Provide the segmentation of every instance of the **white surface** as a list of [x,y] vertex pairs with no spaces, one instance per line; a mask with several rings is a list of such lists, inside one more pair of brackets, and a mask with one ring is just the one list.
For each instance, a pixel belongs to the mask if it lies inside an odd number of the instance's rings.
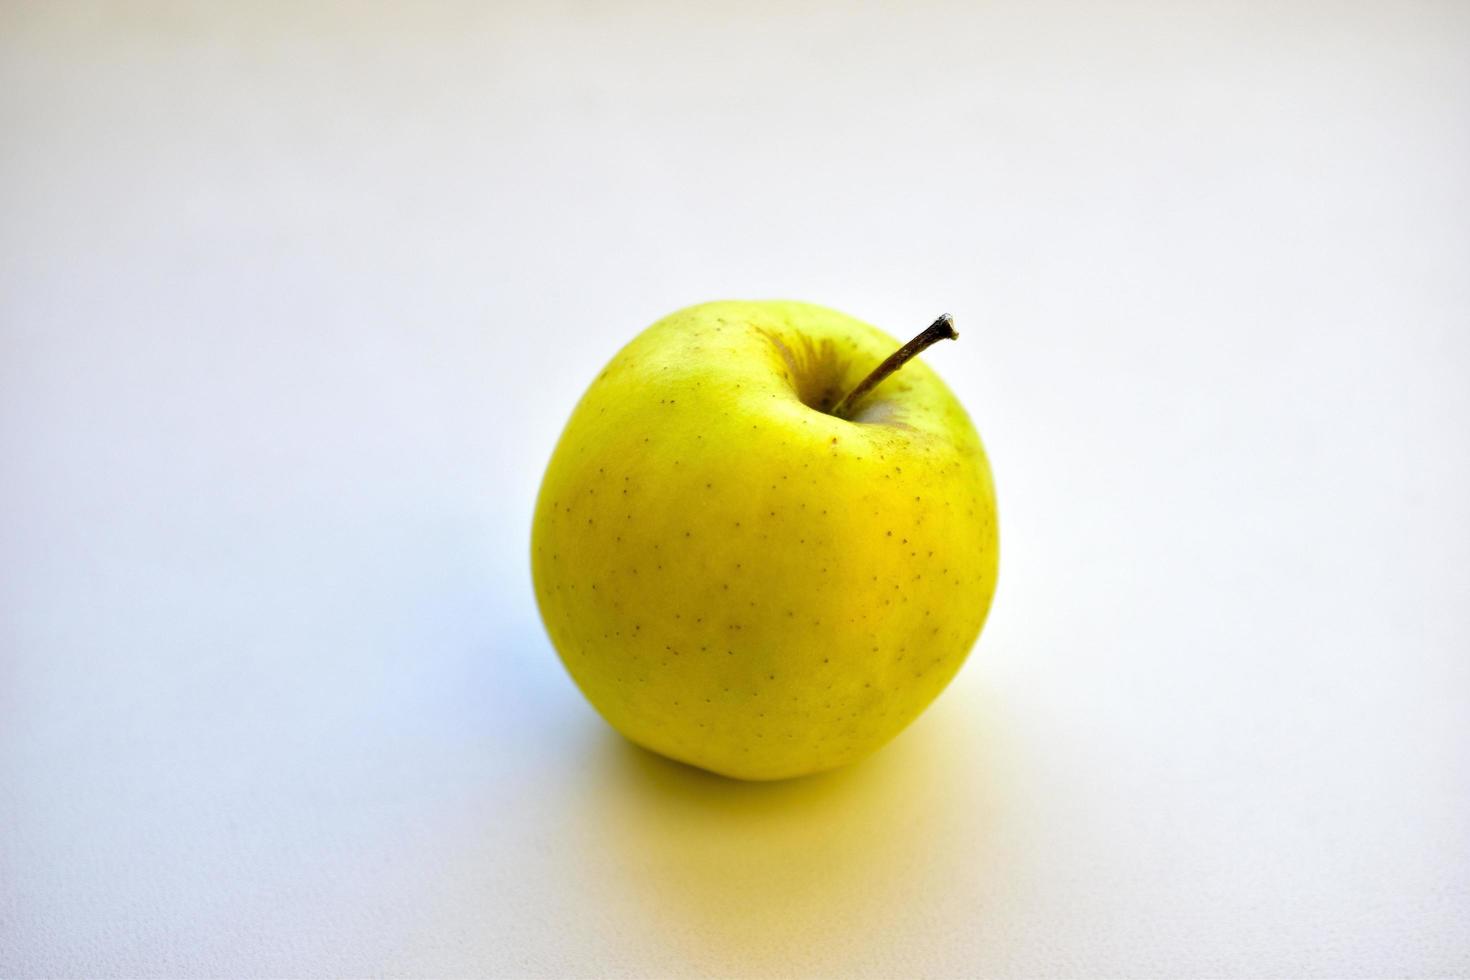
[[[841,6],[373,5],[9,4],[0,17],[0,975],[33,975],[1461,975],[1470,967],[1470,6],[1454,3],[918,6],[901,15]],[[528,584],[528,521],[541,469],[575,397],[617,347],[660,314],[705,298],[770,296],[820,300],[903,333],[949,309],[964,337],[929,357],[967,402],[991,449],[1003,514],[1002,588],[978,652],[934,710],[872,762],[822,780],[750,787],[699,776],[626,749],[579,699],[543,637]]]

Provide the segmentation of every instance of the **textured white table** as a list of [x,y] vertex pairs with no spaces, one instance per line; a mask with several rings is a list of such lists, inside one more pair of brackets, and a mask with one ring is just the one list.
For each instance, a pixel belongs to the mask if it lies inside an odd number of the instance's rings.
[[[625,5],[114,4],[10,2],[0,6],[0,975],[345,975],[1341,976],[1470,974],[1470,7],[1462,3],[922,6],[900,14],[797,3]],[[1003,507],[1003,578],[990,626],[958,682],[915,727],[867,765],[804,783],[745,787],[674,767],[624,747],[578,698],[545,641],[528,587],[527,524],[541,469],[575,397],[617,347],[650,320],[688,302],[727,296],[811,298],[906,333],[949,309],[964,337],[929,356],[969,405],[991,449]]]

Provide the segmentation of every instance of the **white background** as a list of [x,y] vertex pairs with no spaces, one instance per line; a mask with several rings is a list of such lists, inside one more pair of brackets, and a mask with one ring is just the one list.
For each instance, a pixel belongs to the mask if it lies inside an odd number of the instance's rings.
[[[1470,10],[1466,3],[922,4],[201,4],[6,3],[0,7],[0,975],[1361,975],[1470,975]],[[989,445],[1000,494],[1004,560],[994,615],[968,667],[927,715],[872,761],[825,778],[756,787],[710,778],[629,749],[580,700],[543,636],[528,581],[528,522],[541,471],[575,398],[616,349],[650,321],[687,303],[735,296],[808,298],[906,334],[948,309],[963,337],[927,356],[965,401]]]

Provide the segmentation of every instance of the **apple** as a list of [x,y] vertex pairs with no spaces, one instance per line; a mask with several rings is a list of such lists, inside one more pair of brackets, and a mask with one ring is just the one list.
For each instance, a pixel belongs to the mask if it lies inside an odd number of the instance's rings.
[[995,589],[998,565],[996,508],[990,468],[979,437],[958,400],[932,370],[912,357],[930,343],[956,335],[947,315],[902,348],[881,330],[835,311],[802,302],[729,302],[691,306],[650,326],[612,359],[578,403],[553,453],[539,493],[532,530],[532,569],[536,596],[548,633],[568,672],[595,709],[629,740],[662,755],[727,776],[758,781],[793,777],[841,766],[871,753],[909,725],[952,679],[979,635]]

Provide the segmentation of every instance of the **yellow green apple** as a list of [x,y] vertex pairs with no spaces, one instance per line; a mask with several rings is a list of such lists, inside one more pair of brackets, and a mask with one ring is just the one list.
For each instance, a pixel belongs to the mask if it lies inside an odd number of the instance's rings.
[[977,432],[954,394],[914,352],[954,332],[945,316],[904,347],[874,326],[806,302],[730,302],[690,307],[655,323],[622,349],[592,383],[571,416],[546,470],[532,526],[532,569],[536,595],[548,633],[570,675],[596,710],[627,739],[665,756],[732,777],[762,780],[799,776],[843,765],[874,751],[907,726],[952,679],[980,634],[997,581],[998,547],[995,498],[989,464]]

